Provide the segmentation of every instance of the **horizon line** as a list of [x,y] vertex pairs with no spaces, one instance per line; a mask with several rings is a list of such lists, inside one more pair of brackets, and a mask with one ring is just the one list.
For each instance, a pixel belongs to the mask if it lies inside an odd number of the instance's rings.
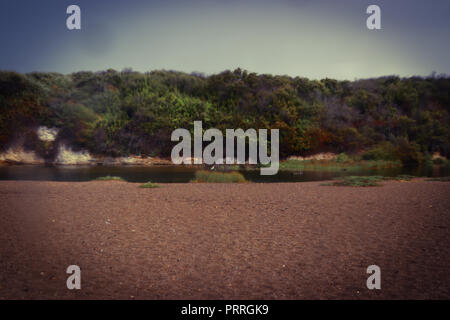
[[172,69],[166,69],[164,68],[145,71],[135,70],[131,67],[124,67],[121,71],[113,68],[94,70],[80,70],[66,73],[55,71],[36,71],[22,72],[14,70],[0,68],[0,72],[13,72],[19,74],[26,75],[44,73],[56,74],[60,75],[67,76],[83,72],[89,72],[95,74],[99,74],[106,73],[111,71],[119,73],[128,73],[149,74],[155,72],[167,72],[180,73],[195,76],[202,78],[209,78],[209,77],[222,74],[226,72],[234,72],[240,70],[249,74],[254,74],[257,76],[265,76],[286,77],[294,79],[299,78],[307,79],[313,81],[319,81],[329,79],[343,82],[347,81],[351,82],[365,80],[388,78],[413,79],[413,78],[432,79],[446,79],[450,78],[450,73],[439,73],[433,70],[427,75],[419,75],[421,74],[411,75],[387,74],[385,75],[361,78],[354,77],[353,79],[333,78],[328,76],[321,78],[310,78],[305,76],[299,75],[292,76],[287,74],[259,73],[238,67],[234,69],[227,69],[214,73],[208,73],[200,71],[192,71],[190,72]]

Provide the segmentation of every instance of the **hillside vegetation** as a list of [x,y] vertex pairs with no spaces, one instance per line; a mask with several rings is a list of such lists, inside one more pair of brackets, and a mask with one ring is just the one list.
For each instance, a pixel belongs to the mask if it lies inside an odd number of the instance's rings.
[[27,149],[33,150],[50,159],[56,153],[36,137],[35,128],[40,125],[59,128],[56,142],[66,143],[76,150],[86,149],[93,154],[116,156],[140,155],[147,156],[169,156],[174,143],[170,141],[172,131],[177,128],[193,129],[193,120],[202,120],[204,129],[215,127],[222,130],[229,128],[280,128],[280,154],[282,158],[291,155],[306,155],[325,151],[353,153],[360,152],[364,160],[399,160],[406,165],[418,164],[436,151],[448,157],[450,136],[449,129],[450,77],[411,78],[402,79],[394,76],[349,82],[326,79],[318,81],[298,77],[259,75],[238,69],[209,76],[168,71],[155,71],[148,73],[109,70],[102,72],[79,72],[68,75],[53,73],[39,73],[21,74],[6,71],[0,72],[0,151],[4,151],[12,144],[21,139]]

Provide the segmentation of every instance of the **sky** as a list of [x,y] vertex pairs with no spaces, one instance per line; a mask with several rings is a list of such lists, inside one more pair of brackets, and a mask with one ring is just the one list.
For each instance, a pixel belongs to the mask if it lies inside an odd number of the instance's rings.
[[[450,74],[450,0],[281,0],[277,1],[255,0],[81,0],[0,0],[0,69],[20,72],[45,71],[68,73],[85,70],[99,71],[111,68],[118,70],[129,68],[143,72],[162,69],[212,74],[240,67],[252,72],[306,77],[312,79],[330,78],[351,80],[389,75],[409,76],[437,74]],[[81,30],[68,30],[66,26],[66,8],[74,3],[81,8]],[[367,7],[376,3],[381,9],[381,30],[370,30],[366,27]]]

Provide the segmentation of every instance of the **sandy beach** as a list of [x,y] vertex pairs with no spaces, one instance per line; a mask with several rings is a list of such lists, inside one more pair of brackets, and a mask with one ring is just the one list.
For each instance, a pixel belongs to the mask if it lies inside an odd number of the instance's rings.
[[[261,184],[256,183],[234,184],[164,184],[159,189],[140,189],[139,184],[113,181],[73,182],[0,181],[0,299],[407,299],[450,299],[450,182],[430,182],[418,179],[410,182],[385,181],[382,187],[362,188],[321,186],[321,182]],[[66,286],[66,267],[77,264],[81,268],[82,290],[68,290]],[[366,286],[366,267],[374,264],[381,267],[381,290],[368,290]]]

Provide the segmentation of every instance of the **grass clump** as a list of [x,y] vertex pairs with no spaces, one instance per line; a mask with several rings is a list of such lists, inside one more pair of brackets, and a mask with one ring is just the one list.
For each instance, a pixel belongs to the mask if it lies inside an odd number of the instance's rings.
[[157,184],[152,182],[148,182],[139,186],[141,188],[158,188],[161,186]]
[[359,161],[353,160],[346,155],[339,155],[336,159],[332,160],[288,160],[280,163],[280,170],[297,171],[316,171],[320,172],[325,171],[332,172],[347,171],[351,172],[365,170],[374,170],[392,168],[400,167],[401,165],[400,161],[372,160],[361,160]]
[[410,180],[417,177],[410,175],[399,175],[395,177],[384,177],[384,180],[388,180],[403,181],[412,181]]
[[426,181],[445,182],[450,182],[450,176],[446,176],[448,177],[442,177],[432,178],[426,179]]
[[325,184],[322,185],[329,186],[342,186],[361,187],[365,187],[380,186],[379,182],[384,181],[392,180],[399,181],[409,181],[416,177],[409,175],[399,175],[395,177],[373,176],[348,176],[336,178],[334,182]]
[[239,183],[246,182],[246,180],[242,174],[238,172],[218,172],[212,171],[200,170],[195,172],[195,180],[192,181],[195,182],[218,183]]
[[94,180],[107,181],[124,181],[124,179],[120,177],[116,176],[102,176],[104,177],[99,177]]
[[383,177],[379,176],[348,176],[340,178],[339,178],[334,182],[329,185],[336,186],[342,186],[361,187],[380,186],[379,182],[383,180]]

